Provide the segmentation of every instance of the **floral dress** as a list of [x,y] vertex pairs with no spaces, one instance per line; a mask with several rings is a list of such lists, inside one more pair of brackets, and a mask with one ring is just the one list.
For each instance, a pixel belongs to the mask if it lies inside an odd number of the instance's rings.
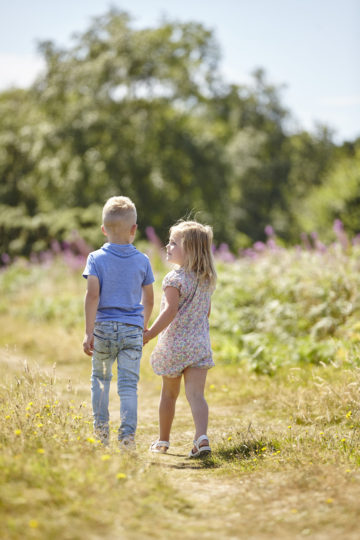
[[[214,366],[210,341],[208,315],[213,288],[206,282],[200,283],[197,279],[195,274],[181,268],[172,271],[165,276],[162,285],[163,292],[169,286],[177,288],[180,294],[178,312],[173,320],[159,335],[158,341],[151,356],[151,363],[155,374],[171,377],[177,377],[189,366],[207,369]],[[164,310],[166,302],[163,294],[160,311]]]

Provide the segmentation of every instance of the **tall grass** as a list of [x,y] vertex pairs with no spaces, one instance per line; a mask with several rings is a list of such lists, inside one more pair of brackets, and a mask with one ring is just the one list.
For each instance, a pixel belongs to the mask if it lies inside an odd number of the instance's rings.
[[[123,452],[117,447],[116,435],[119,412],[115,384],[111,391],[111,446],[104,447],[93,435],[90,400],[90,361],[82,352],[84,282],[80,268],[70,267],[61,255],[33,264],[20,259],[0,272],[0,358],[3,376],[0,388],[0,537],[6,539],[34,538],[38,539],[157,538],[293,538],[359,538],[358,501],[360,493],[360,458],[359,277],[358,248],[338,243],[330,248],[283,249],[272,242],[240,258],[218,255],[219,283],[212,302],[211,331],[216,367],[209,372],[206,391],[210,409],[209,435],[213,449],[212,457],[199,463],[186,460],[194,434],[190,412],[183,391],[179,397],[169,453],[165,456],[149,455],[148,446],[157,435],[157,406],[161,381],[150,372],[149,359],[153,344],[145,347],[139,391],[139,424],[136,453]],[[155,246],[143,246],[150,251],[157,276],[155,305],[159,306],[161,278],[167,270]]]

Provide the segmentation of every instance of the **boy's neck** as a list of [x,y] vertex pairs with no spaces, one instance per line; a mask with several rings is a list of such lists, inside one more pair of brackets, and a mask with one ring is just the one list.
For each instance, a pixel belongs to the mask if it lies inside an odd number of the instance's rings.
[[120,245],[125,245],[132,244],[135,238],[137,227],[136,223],[128,229],[126,227],[125,230],[120,228],[115,228],[112,230],[106,230],[103,224],[101,228],[103,233],[107,238],[109,243],[112,243]]
[[108,234],[108,242],[110,243],[122,245],[127,245],[132,243],[132,239],[128,237],[122,237],[124,238],[116,237],[110,237]]

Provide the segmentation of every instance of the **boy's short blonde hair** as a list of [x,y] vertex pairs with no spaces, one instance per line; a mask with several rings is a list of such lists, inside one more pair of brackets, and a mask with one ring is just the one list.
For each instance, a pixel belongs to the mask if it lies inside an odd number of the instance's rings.
[[135,205],[130,198],[123,196],[115,196],[108,199],[103,208],[102,215],[103,224],[105,228],[112,228],[118,225],[121,221],[125,225],[130,227],[136,223],[137,219],[137,214]]

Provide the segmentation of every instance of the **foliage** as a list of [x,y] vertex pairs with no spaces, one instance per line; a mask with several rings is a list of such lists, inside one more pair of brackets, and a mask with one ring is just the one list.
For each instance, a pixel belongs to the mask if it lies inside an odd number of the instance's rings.
[[318,364],[335,362],[342,355],[355,362],[359,351],[359,335],[357,330],[360,310],[358,252],[357,247],[349,257],[342,250],[338,243],[326,252],[296,249],[288,250],[272,245],[255,258],[245,258],[223,268],[219,274],[218,295],[214,300],[212,324],[214,328],[214,347],[223,362],[245,361],[256,371],[270,374],[285,364]]
[[328,224],[332,222],[336,219],[340,219],[346,228],[351,233],[359,232],[360,214],[360,141],[357,141],[351,150],[341,155],[334,165],[327,173],[321,185],[312,187],[302,203],[298,212],[298,221],[303,229],[307,231],[315,230],[322,235],[325,240],[329,240]]
[[[78,35],[68,49],[63,49],[50,42],[42,43],[40,49],[46,63],[45,72],[29,90],[12,89],[0,94],[0,248],[2,253],[22,255],[50,247],[52,240],[65,241],[73,228],[92,245],[98,244],[95,215],[106,199],[115,194],[126,194],[134,200],[138,208],[140,232],[151,224],[164,240],[169,227],[176,219],[192,214],[214,225],[215,238],[218,243],[225,241],[236,251],[256,240],[265,240],[264,227],[270,222],[286,242],[296,241],[303,226],[307,232],[317,223],[317,205],[310,202],[318,194],[332,193],[348,172],[356,168],[356,159],[348,146],[336,147],[327,128],[321,128],[314,134],[304,132],[289,134],[290,115],[281,102],[281,89],[270,84],[262,70],[254,71],[252,83],[247,86],[225,84],[218,70],[220,51],[212,32],[200,24],[165,21],[155,28],[135,29],[128,14],[113,9],[94,21],[87,31]],[[321,211],[321,228],[326,229],[333,218],[352,213],[347,224],[354,234],[358,229],[357,217],[358,200],[353,188],[349,188],[330,211]],[[333,162],[347,160],[332,174]],[[94,210],[93,219],[88,216]]]
[[[270,229],[267,244],[257,243],[236,260],[223,244],[215,254],[218,264],[218,285],[214,295],[211,320],[212,338],[215,358],[222,363],[246,364],[249,368],[260,373],[272,374],[285,365],[328,364],[341,359],[357,365],[360,345],[360,335],[358,322],[360,315],[360,280],[358,268],[359,247],[350,243],[342,227],[337,222],[338,242],[327,247],[315,240],[314,247],[310,245],[290,249],[279,246]],[[13,300],[8,304],[4,300],[2,308],[4,314],[51,323],[61,320],[66,329],[80,325],[82,318],[83,291],[74,283],[70,288],[70,274],[75,279],[84,266],[88,247],[78,239],[73,245],[67,245],[63,251],[58,244],[29,263],[22,261],[12,265],[0,274],[0,283],[5,295],[10,294]],[[165,271],[161,247],[155,233],[151,230],[153,244],[142,243],[141,248],[151,256],[156,274],[157,294],[160,294],[160,284]],[[57,292],[52,291],[51,282],[54,277],[55,267],[59,288]],[[66,287],[61,285],[65,275],[67,280]],[[31,293],[24,294],[30,283]],[[45,298],[41,291],[50,289]]]
[[[94,205],[90,206],[86,209],[78,208],[71,208],[59,210],[55,210],[50,213],[40,213],[33,216],[27,215],[22,207],[0,205],[0,240],[5,258],[2,262],[6,262],[8,258],[13,258],[20,254],[24,256],[33,256],[40,253],[43,257],[43,252],[52,247],[71,245],[75,253],[87,254],[90,249],[84,244],[93,245],[99,245],[103,237],[100,230],[101,214],[101,207]],[[81,230],[83,234],[81,240],[78,231]]]

